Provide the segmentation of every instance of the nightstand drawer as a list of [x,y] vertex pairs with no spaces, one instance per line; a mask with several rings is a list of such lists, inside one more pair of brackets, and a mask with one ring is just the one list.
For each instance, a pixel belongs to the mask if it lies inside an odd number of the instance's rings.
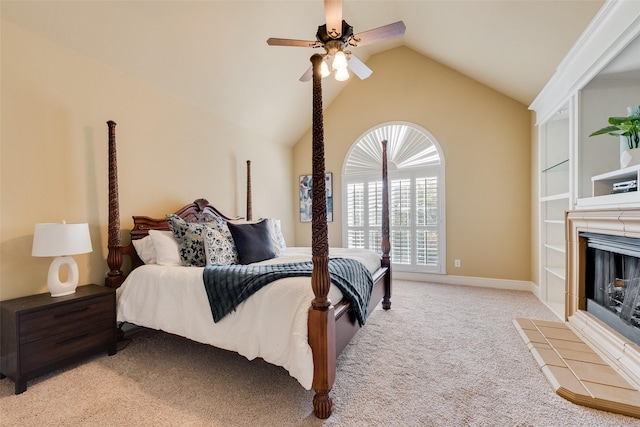
[[22,345],[20,349],[21,353],[21,373],[26,374],[47,364],[51,364],[71,356],[79,354],[113,342],[115,338],[113,325],[111,319],[107,319],[97,322],[93,322],[85,327],[79,328]]
[[115,323],[112,300],[113,295],[103,295],[97,297],[58,306],[45,310],[22,314],[20,321],[20,343],[23,344],[65,332],[77,330],[78,326],[87,323],[94,324],[101,320],[109,320]]
[[117,335],[115,296],[115,290],[102,286],[91,284],[78,287],[75,293],[66,296],[52,297],[48,294],[40,294],[9,300],[0,301],[0,378],[7,376],[15,382],[15,395],[26,391],[28,379],[78,360],[94,352],[106,350],[108,355],[116,355]]

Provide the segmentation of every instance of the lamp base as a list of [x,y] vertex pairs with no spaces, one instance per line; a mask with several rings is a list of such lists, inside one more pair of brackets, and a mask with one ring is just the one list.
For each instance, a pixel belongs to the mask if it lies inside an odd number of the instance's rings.
[[[75,261],[71,256],[62,256],[54,259],[49,268],[48,275],[47,284],[52,297],[58,297],[68,295],[75,293],[79,278],[77,263]],[[60,282],[60,268],[66,265],[68,274],[66,282]]]

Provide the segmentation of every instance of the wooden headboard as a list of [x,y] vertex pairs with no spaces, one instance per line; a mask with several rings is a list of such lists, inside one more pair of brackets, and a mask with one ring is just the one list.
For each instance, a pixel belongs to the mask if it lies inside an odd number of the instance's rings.
[[[228,221],[244,220],[244,217],[230,217],[224,214],[212,205],[205,199],[201,198],[175,212],[180,218],[189,223],[202,223],[211,221],[217,218],[222,218]],[[148,235],[149,230],[169,230],[169,228],[166,217],[162,218],[153,218],[146,216],[133,216],[134,225],[131,231],[131,240],[139,239]]]
[[[149,230],[157,230],[170,231],[166,216],[158,218],[152,218],[148,216],[133,216],[133,227],[130,233],[131,239],[131,243],[125,246],[117,245],[120,256],[115,269],[109,264],[110,269],[106,279],[106,286],[113,287],[119,287],[126,276],[121,270],[122,266],[122,255],[130,256],[132,270],[144,264],[138,255],[132,243],[135,240],[141,239],[149,235]],[[188,223],[205,223],[220,218],[229,221],[239,221],[245,219],[243,216],[233,217],[228,216],[212,205],[205,199],[201,198],[181,208],[174,213]],[[111,253],[111,245],[109,248]]]

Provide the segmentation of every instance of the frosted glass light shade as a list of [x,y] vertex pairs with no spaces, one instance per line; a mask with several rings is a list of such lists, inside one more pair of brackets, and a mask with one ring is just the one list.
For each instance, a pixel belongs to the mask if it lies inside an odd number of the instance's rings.
[[[92,248],[89,231],[88,224],[67,224],[63,222],[59,223],[35,224],[34,238],[32,250],[32,256],[41,257],[58,257],[51,263],[48,273],[47,285],[52,296],[56,297],[74,293],[77,286],[79,277],[77,263],[70,255],[82,254],[91,252]],[[60,281],[60,269],[63,265],[67,267],[67,279],[64,283]]]
[[332,66],[334,70],[346,69],[348,66],[346,56],[344,52],[340,51],[339,51],[335,54]]
[[328,66],[326,60],[323,60],[321,64],[321,75],[322,77],[326,77],[330,75],[329,67]]
[[339,68],[341,69],[337,69],[335,73],[335,79],[338,81],[344,81],[348,79],[349,78],[349,74],[347,68]]

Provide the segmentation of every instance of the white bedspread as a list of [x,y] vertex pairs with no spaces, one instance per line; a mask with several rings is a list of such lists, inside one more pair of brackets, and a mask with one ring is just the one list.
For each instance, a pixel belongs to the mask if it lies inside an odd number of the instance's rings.
[[[144,265],[132,271],[123,284],[117,291],[117,320],[164,331],[241,354],[251,360],[259,356],[269,363],[284,367],[306,389],[311,389],[313,376],[313,359],[307,336],[308,311],[313,295],[309,277],[300,277],[281,279],[266,286],[238,306],[236,310],[218,322],[214,323],[203,282],[203,267]],[[330,257],[348,257],[362,262],[371,273],[380,267],[380,257],[371,250],[330,248]],[[307,261],[311,259],[311,248],[294,248],[288,248],[280,257],[257,264],[272,264],[290,262]],[[335,303],[342,299],[342,293],[332,284],[328,298]]]

